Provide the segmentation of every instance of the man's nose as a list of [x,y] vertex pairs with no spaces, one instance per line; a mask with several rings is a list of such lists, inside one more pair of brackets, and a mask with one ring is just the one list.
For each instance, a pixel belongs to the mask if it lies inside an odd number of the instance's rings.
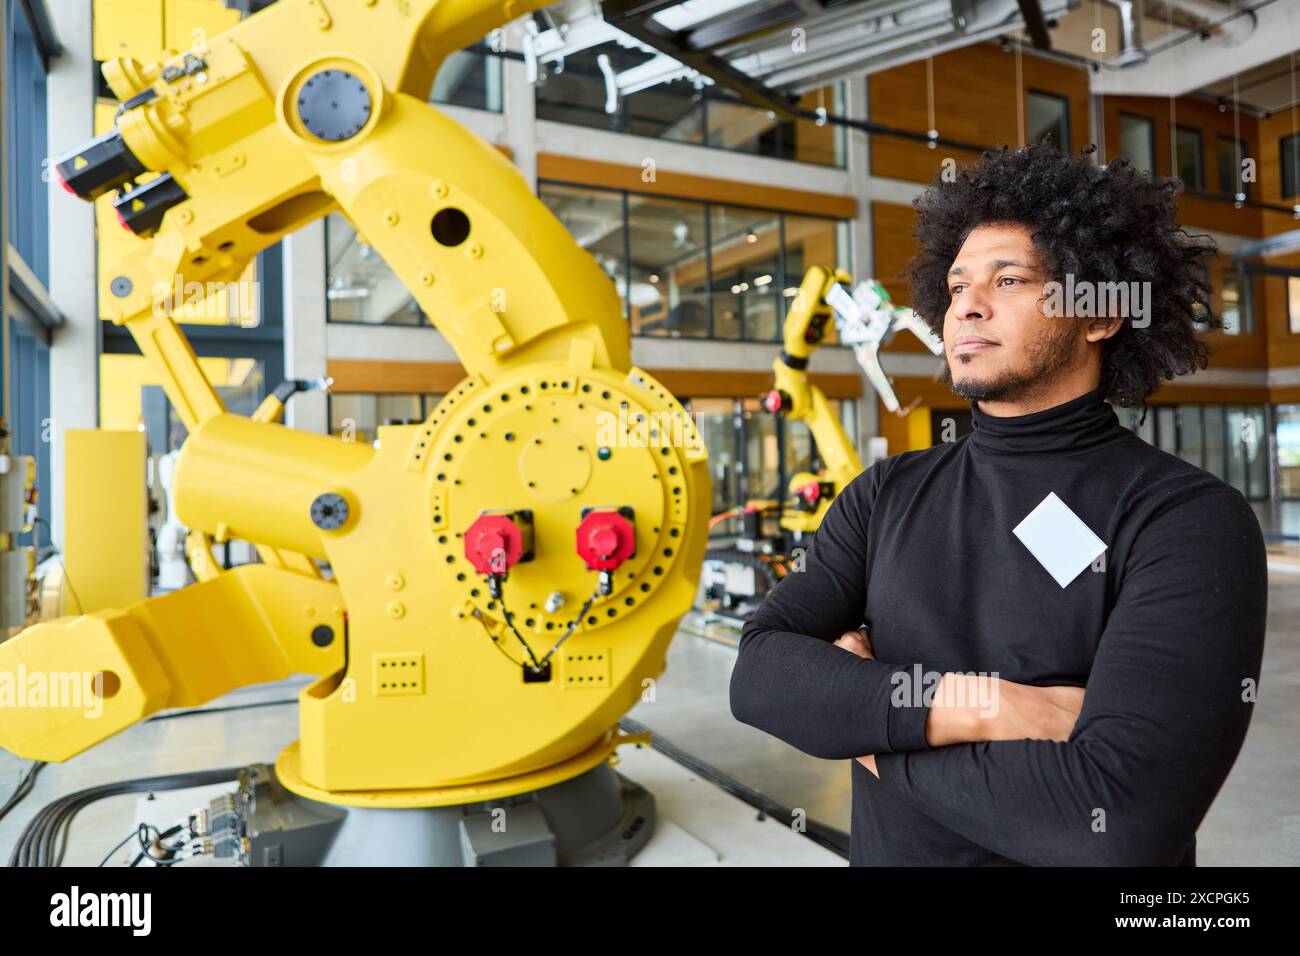
[[962,320],[978,320],[988,318],[989,314],[989,305],[984,293],[977,285],[973,284],[959,293],[953,309],[955,317]]

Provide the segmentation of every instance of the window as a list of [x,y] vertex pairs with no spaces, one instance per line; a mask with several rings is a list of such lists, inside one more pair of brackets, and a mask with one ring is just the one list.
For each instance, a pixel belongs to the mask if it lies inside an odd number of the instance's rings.
[[1204,191],[1204,180],[1202,135],[1198,130],[1175,126],[1174,135],[1175,173],[1189,191]]
[[1226,270],[1222,273],[1220,284],[1221,313],[1224,333],[1230,335],[1250,334],[1254,331],[1249,296],[1250,283],[1249,276],[1234,271]]
[[379,426],[418,424],[426,419],[442,397],[436,394],[381,393],[329,393],[330,434],[345,440],[369,443],[375,441]]
[[1266,432],[1267,410],[1264,406],[1180,405],[1157,405],[1147,408],[1117,409],[1123,423],[1146,441],[1203,469],[1236,487],[1249,500],[1262,500],[1269,497],[1268,455],[1269,445]]
[[1030,142],[1049,142],[1063,152],[1069,152],[1070,148],[1068,100],[1063,97],[1031,90],[1028,94],[1028,128]]
[[1276,411],[1276,433],[1280,488],[1280,497],[1294,499],[1300,498],[1300,404],[1278,405]]
[[326,246],[326,309],[328,321],[389,325],[415,325],[428,324],[426,317],[404,285],[375,249],[362,241],[349,222],[339,213],[330,213],[325,222]]
[[624,195],[619,192],[542,182],[539,186],[539,198],[560,221],[579,244],[595,258],[602,269],[615,282],[626,316],[628,309],[627,272],[626,268],[627,244]]
[[[163,390],[155,366],[139,354],[107,353],[100,356],[100,420],[102,428],[127,430],[142,427],[147,432],[150,455],[154,457],[179,449],[187,435],[187,430],[171,406]],[[244,416],[251,416],[267,393],[265,361],[247,356],[227,357],[200,356],[199,366],[229,411]]]
[[28,18],[49,16],[43,4],[0,0],[6,4],[6,71],[0,133],[4,137],[8,163],[5,202],[9,248],[0,248],[10,264],[8,360],[0,375],[10,403],[11,453],[35,458],[38,523],[32,532],[17,537],[16,546],[34,546],[42,559],[50,546],[51,441],[54,437],[51,415],[49,328],[43,317],[25,314],[23,290],[46,296],[49,279],[49,228],[48,189],[41,160],[48,155],[45,43],[49,36]]
[[501,58],[478,47],[451,53],[444,61],[436,77],[431,91],[430,102],[441,105],[450,105],[496,112],[502,112],[503,96],[503,71]]
[[1248,198],[1249,192],[1249,184],[1242,180],[1243,164],[1249,155],[1247,142],[1226,137],[1219,137],[1217,141],[1217,164],[1218,176],[1217,193],[1222,196]]
[[707,262],[708,234],[707,208],[704,203],[630,194],[627,198],[627,227],[630,270],[628,308],[633,334],[676,337],[708,337],[710,333]]
[[712,302],[715,338],[757,341],[776,341],[784,313],[781,302],[781,227],[779,214],[735,207],[713,206],[711,221]]
[[1282,192],[1283,198],[1288,198],[1300,196],[1300,132],[1280,139],[1279,148],[1282,182]]
[[1154,122],[1149,118],[1124,113],[1120,114],[1121,137],[1121,152],[1130,159],[1136,168],[1149,174],[1155,171],[1155,162]]
[[845,267],[849,251],[847,222],[760,209],[545,182],[539,185],[539,197],[617,284],[634,335],[778,342],[786,307],[810,264]]
[[[539,65],[541,79],[536,87],[536,118],[612,131],[823,165],[844,166],[844,135],[842,127],[810,119],[784,120],[713,85],[698,86],[689,79],[674,80],[621,96],[609,111],[605,77],[598,60],[603,56],[613,73],[623,73],[651,63],[661,54],[623,46],[614,40],[564,57],[563,69],[544,63]],[[802,94],[800,108],[812,112],[824,106],[828,112],[843,113],[842,83]]]
[[[817,472],[822,466],[806,423],[789,420],[763,411],[757,398],[724,398],[691,399],[685,402],[709,452],[713,491],[712,511],[715,515],[744,506],[746,502],[754,499],[784,502],[790,480],[797,472]],[[829,403],[856,444],[856,401],[829,399]],[[720,522],[714,530],[714,534],[725,535],[739,530],[739,521]],[[779,532],[779,514],[773,514],[764,521],[764,533],[775,534]]]

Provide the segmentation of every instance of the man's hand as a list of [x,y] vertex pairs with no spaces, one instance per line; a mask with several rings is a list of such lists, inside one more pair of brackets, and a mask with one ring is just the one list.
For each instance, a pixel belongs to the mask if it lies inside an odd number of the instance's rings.
[[[846,632],[834,642],[835,646],[840,647],[866,659],[874,660],[875,656],[869,640],[869,633],[865,627],[859,630]],[[877,771],[874,754],[856,758],[862,765],[878,779],[879,775]]]
[[[969,742],[1029,739],[1067,741],[1081,712],[1085,692],[1083,688],[1064,686],[1040,687],[985,676],[944,673],[936,686],[927,720],[927,742],[933,747]],[[876,660],[866,627],[842,634],[833,644],[865,659]],[[856,759],[878,778],[874,755],[865,755]]]
[[840,647],[866,659],[875,660],[874,652],[871,646],[868,631],[863,628],[858,630],[845,632],[841,637],[834,642],[835,646]]

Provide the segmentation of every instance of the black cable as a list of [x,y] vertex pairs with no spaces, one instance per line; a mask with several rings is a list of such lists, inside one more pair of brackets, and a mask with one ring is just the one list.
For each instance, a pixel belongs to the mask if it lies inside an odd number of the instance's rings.
[[66,850],[68,830],[74,817],[84,808],[102,799],[126,794],[191,788],[235,781],[244,767],[233,767],[213,770],[168,775],[124,781],[92,787],[60,798],[42,808],[23,830],[10,856],[8,866],[15,867],[59,865]]
[[586,601],[576,617],[568,624],[564,634],[546,654],[541,663],[545,664],[571,635],[582,620],[600,593],[599,588]]
[[199,707],[158,714],[148,718],[143,722],[153,722],[197,715],[221,713],[266,707],[288,705],[300,703],[297,698],[285,699],[215,707]]
[[532,662],[531,666],[534,672],[540,672],[542,667],[531,647],[518,631],[513,622],[514,615],[507,609],[504,601],[502,589],[498,586],[496,598],[501,607],[506,624],[527,652]]
[[8,813],[32,791],[37,774],[47,765],[45,761],[35,761],[25,772],[19,781],[13,793],[0,808],[0,821],[4,818]]
[[527,666],[526,662],[514,659],[505,648],[497,636],[493,634],[482,614],[476,607],[471,614],[479,621],[491,643],[513,664],[521,668]]
[[101,861],[96,868],[103,868],[115,853],[133,838],[138,838],[140,829],[145,825],[141,824],[111,849]]

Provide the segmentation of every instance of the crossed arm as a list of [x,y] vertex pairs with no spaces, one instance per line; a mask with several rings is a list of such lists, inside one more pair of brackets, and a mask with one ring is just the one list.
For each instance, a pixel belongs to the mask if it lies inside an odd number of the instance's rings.
[[867,495],[840,495],[807,554],[807,571],[788,577],[745,629],[731,687],[733,715],[813,755],[834,759],[869,758],[881,782],[939,824],[1011,860],[1038,865],[1167,865],[1179,861],[1235,760],[1246,731],[1262,654],[1268,574],[1257,522],[1240,495],[1224,490],[1183,502],[1151,520],[1126,567],[1124,583],[1099,645],[1076,723],[1065,700],[1050,702],[1040,692],[1061,690],[997,682],[998,717],[980,718],[969,709],[944,707],[941,687],[930,706],[893,706],[889,692],[897,675],[911,671],[836,647],[832,640],[858,627],[864,605]]

